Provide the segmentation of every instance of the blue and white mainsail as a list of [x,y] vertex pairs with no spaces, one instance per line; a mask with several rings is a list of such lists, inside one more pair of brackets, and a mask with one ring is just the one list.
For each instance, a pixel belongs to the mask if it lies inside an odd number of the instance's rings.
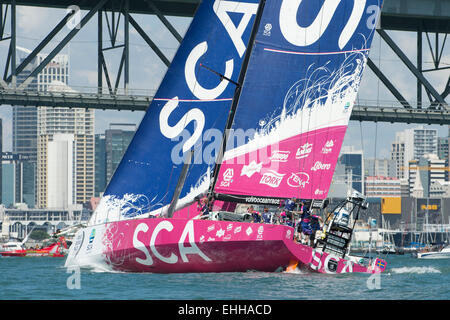
[[[194,157],[180,195],[179,205],[187,204],[199,194],[206,192],[210,184],[209,177],[215,161],[215,148],[208,149],[208,143],[218,139],[219,146],[236,86],[226,78],[237,81],[259,3],[258,0],[242,0],[236,1],[204,0],[200,5],[192,22],[169,68],[121,162],[115,172],[95,212],[90,221],[90,225],[138,217],[144,214],[159,214],[164,213],[171,201],[183,166],[183,160],[189,151],[194,149]],[[222,74],[225,78],[220,77],[210,70]]]

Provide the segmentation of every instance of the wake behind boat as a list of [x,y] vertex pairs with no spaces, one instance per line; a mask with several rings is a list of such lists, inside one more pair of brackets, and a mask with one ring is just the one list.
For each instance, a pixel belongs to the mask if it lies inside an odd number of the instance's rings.
[[[325,214],[326,199],[370,47],[382,2],[375,0],[360,1],[346,0],[332,2],[272,0],[221,1],[203,0],[152,102],[87,227],[77,232],[65,266],[97,266],[129,272],[223,272],[292,270],[294,265],[323,273],[366,272],[383,272],[387,263],[380,258],[363,265],[348,256],[347,251],[353,230],[352,226],[338,223],[335,217],[344,212],[344,205],[354,220],[365,206],[365,197],[355,193],[338,206],[335,216]],[[283,210],[288,219],[282,223],[250,221],[235,211],[238,206],[263,204],[279,206],[281,215],[282,201],[296,198],[303,204],[301,208]],[[310,237],[308,225],[312,215],[320,212],[324,221],[321,236],[304,243],[296,239],[298,233]],[[207,198],[201,207],[202,213],[209,212],[206,219],[198,219],[197,198]],[[297,21],[307,21],[308,26],[300,26]],[[296,213],[303,218],[296,220]]]

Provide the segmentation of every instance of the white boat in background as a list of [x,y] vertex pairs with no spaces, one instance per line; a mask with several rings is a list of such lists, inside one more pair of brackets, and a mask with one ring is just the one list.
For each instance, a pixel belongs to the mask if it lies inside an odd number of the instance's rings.
[[448,243],[447,245],[435,246],[434,246],[430,248],[426,248],[418,252],[417,253],[417,258],[422,259],[446,259],[450,258],[450,246]]

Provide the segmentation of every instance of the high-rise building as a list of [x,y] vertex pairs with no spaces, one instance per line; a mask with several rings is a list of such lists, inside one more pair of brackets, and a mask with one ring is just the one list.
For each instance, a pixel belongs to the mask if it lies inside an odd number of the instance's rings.
[[426,154],[418,160],[411,160],[409,163],[409,178],[410,194],[413,194],[413,188],[417,185],[416,181],[418,176],[420,176],[420,181],[423,188],[423,197],[430,197],[431,186],[436,182],[443,184],[448,180],[448,175],[446,169],[448,164],[447,160],[440,160],[436,154]]
[[391,160],[395,162],[396,176],[399,179],[405,179],[407,170],[406,172],[405,167],[406,166],[405,159],[405,142],[401,140],[402,136],[397,135],[396,137],[396,141],[392,143],[391,148]]
[[349,182],[353,189],[359,192],[364,193],[364,163],[363,154],[361,150],[356,150],[355,151],[353,147],[349,147],[343,146],[338,160],[338,164],[344,166],[345,170],[345,176],[344,178],[348,184]]
[[[33,107],[13,106],[13,153],[20,154],[29,157],[31,161],[23,162],[22,171],[15,174],[16,179],[16,192],[15,199],[19,202],[25,202],[29,207],[33,208],[37,200],[37,194],[36,190],[37,186],[37,160],[38,138],[38,107]],[[27,86],[27,91],[46,91],[49,84],[53,81],[59,81],[68,84],[68,56],[62,54],[56,56],[52,60]],[[36,67],[48,56],[44,54],[38,54],[25,68],[17,77],[17,84],[21,84]],[[21,180],[22,174],[25,179]],[[19,166],[15,168],[19,171]]]
[[96,134],[95,137],[95,197],[99,197],[105,190],[106,186],[106,153],[105,134]]
[[0,203],[4,205],[5,207],[9,207],[15,203],[15,169],[16,163],[1,163],[2,177],[2,196],[1,194],[2,199]]
[[395,142],[392,144],[391,153],[391,159],[396,160],[398,169],[397,173],[397,177],[401,179],[407,178],[409,161],[416,159],[417,160],[426,154],[438,154],[437,129],[426,129],[423,125],[412,129],[408,129],[397,133]]
[[364,161],[365,177],[371,176],[396,177],[396,161],[391,159],[375,159],[365,159]]
[[[38,204],[41,209],[55,204],[62,205],[80,204],[88,202],[94,195],[95,183],[95,175],[94,158],[95,154],[94,131],[94,111],[82,108],[76,108],[72,109],[64,108],[59,108],[41,107],[38,111],[38,177],[37,181],[38,191]],[[51,156],[66,152],[61,150],[71,147],[70,159],[62,166],[67,166],[70,164],[71,179],[63,180],[72,185],[66,186],[67,190],[71,190],[71,195],[66,198],[63,202],[53,202],[55,196],[52,192],[52,190],[58,194],[58,190],[52,189],[51,184],[52,170],[63,170],[58,167],[54,167]],[[52,84],[48,86],[48,90],[69,91],[73,92],[73,90],[62,82],[56,80]],[[54,151],[50,153],[51,145]],[[58,142],[62,139],[67,142]],[[64,138],[60,135],[63,134]]]
[[445,160],[449,158],[449,137],[439,137],[438,140],[438,152],[437,154],[440,159]]
[[394,177],[376,176],[367,176],[365,179],[365,195],[368,197],[401,197],[401,183],[400,179]]
[[73,202],[74,186],[74,168],[73,159],[75,138],[73,134],[64,134],[58,133],[51,135],[45,135],[51,139],[51,141],[46,141],[47,150],[46,155],[47,170],[46,175],[46,188],[46,193],[45,197],[40,197],[41,201],[46,200],[44,207],[51,208],[67,208],[75,202]]
[[[109,182],[113,174],[120,162],[127,148],[133,137],[136,130],[136,124],[115,123],[111,123],[109,129],[105,131],[105,138],[106,160],[106,183],[110,183]],[[133,128],[133,130],[127,130],[121,129],[124,127],[129,128]]]

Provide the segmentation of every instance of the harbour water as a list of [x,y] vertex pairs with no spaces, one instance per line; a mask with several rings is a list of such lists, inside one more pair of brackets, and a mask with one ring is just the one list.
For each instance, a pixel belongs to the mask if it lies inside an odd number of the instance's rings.
[[198,274],[139,274],[100,272],[95,270],[81,270],[79,278],[79,289],[71,288],[69,277],[73,275],[66,270],[63,258],[20,258],[16,257],[0,258],[0,300],[304,300],[308,299],[315,300],[450,300],[450,260],[419,260],[406,254],[402,256],[387,256],[388,268],[378,279],[369,279],[369,275],[363,274],[324,275],[304,272],[292,273],[269,273],[261,272]]

